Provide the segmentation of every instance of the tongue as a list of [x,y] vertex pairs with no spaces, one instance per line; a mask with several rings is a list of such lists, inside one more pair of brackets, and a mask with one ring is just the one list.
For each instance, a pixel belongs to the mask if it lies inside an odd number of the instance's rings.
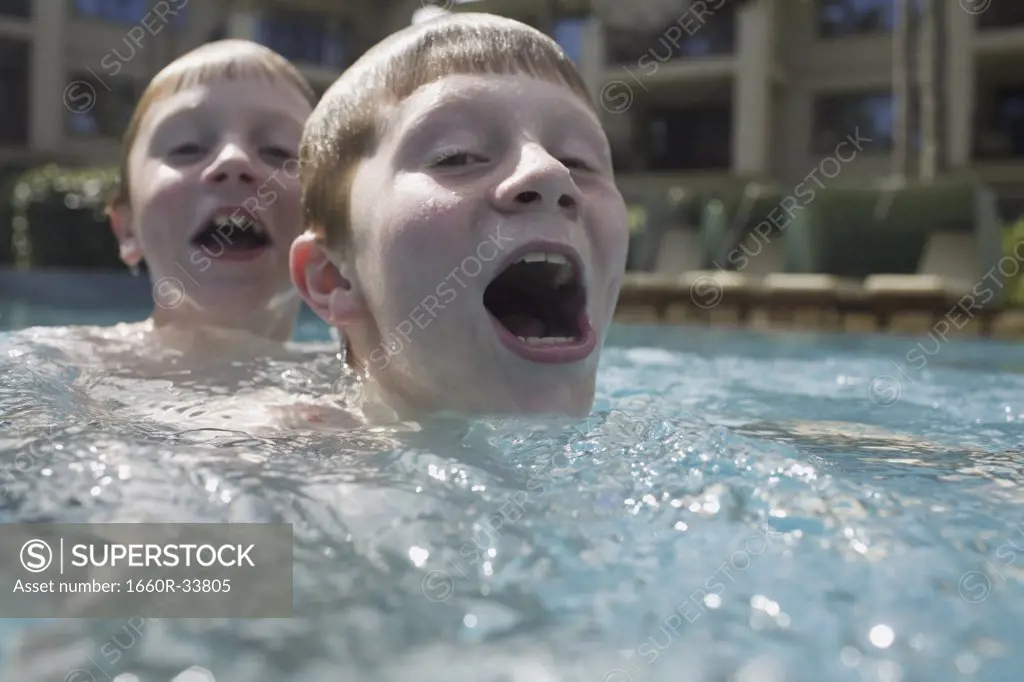
[[518,314],[509,314],[501,318],[500,321],[511,333],[519,337],[527,338],[532,337],[543,337],[545,334],[546,326],[542,320],[538,318],[530,316]]

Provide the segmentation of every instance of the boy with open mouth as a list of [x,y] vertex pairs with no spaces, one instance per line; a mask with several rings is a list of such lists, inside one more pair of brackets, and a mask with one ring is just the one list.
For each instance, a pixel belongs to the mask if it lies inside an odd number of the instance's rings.
[[308,306],[343,335],[349,365],[358,369],[375,401],[399,415],[440,410],[490,414],[539,413],[587,414],[592,406],[600,351],[611,322],[625,266],[628,237],[625,203],[615,184],[608,142],[588,90],[569,58],[551,38],[517,21],[485,14],[458,13],[407,28],[372,48],[333,84],[309,118],[302,139],[302,200],[306,232],[291,245],[291,280]]
[[[247,40],[223,40],[204,44],[169,63],[146,86],[123,137],[119,186],[107,209],[124,264],[136,269],[144,260],[152,283],[153,309],[146,320],[109,326],[37,327],[20,331],[15,341],[54,348],[73,369],[70,390],[146,415],[181,420],[180,406],[166,405],[167,383],[199,392],[189,398],[211,416],[220,412],[218,400],[248,419],[232,418],[232,425],[261,424],[269,419],[234,395],[252,384],[254,374],[271,359],[306,357],[288,345],[302,302],[291,283],[289,265],[290,244],[301,233],[299,146],[304,124],[317,99],[305,78],[288,60],[263,45]],[[122,379],[152,379],[161,383],[122,383]],[[215,423],[225,423],[219,415],[207,417]],[[187,423],[200,423],[197,415]]]
[[289,339],[301,303],[291,286],[288,268],[289,246],[300,230],[298,147],[303,125],[317,99],[309,85],[294,66],[272,50],[251,41],[225,40],[203,45],[172,62],[155,77],[141,97],[124,137],[120,189],[107,208],[124,263],[134,268],[144,260],[153,281],[154,310],[145,326],[155,331],[182,332],[198,329],[238,330],[258,338],[281,341]]

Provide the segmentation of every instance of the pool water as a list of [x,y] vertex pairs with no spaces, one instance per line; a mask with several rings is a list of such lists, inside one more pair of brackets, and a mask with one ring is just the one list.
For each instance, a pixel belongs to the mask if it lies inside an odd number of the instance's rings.
[[[376,680],[468,682],[695,682],[1015,680],[1024,668],[1024,487],[1024,349],[1017,345],[843,335],[771,334],[679,327],[615,327],[602,359],[596,408],[589,419],[438,420],[417,430],[370,429],[269,438],[120,420],[115,406],[82,397],[61,382],[77,370],[35,349],[24,332],[0,333],[0,461],[21,463],[6,480],[0,511],[8,521],[271,521],[295,524],[295,617],[289,620],[150,620],[136,643],[106,656],[125,621],[11,624],[59,633],[37,647],[38,678],[108,680],[126,672],[158,682],[193,664],[208,668],[218,682]],[[336,378],[325,363],[255,363],[252,384],[279,384],[327,394]],[[86,663],[56,655],[86,641]],[[311,327],[300,336],[311,342],[328,338]]]
[[[0,332],[17,330],[37,326],[93,325],[107,326],[125,322],[135,322],[145,320],[149,315],[153,305],[127,305],[92,308],[68,305],[47,305],[31,304],[21,301],[0,301]],[[306,307],[302,307],[292,338],[301,341],[326,341],[330,339],[329,328]]]

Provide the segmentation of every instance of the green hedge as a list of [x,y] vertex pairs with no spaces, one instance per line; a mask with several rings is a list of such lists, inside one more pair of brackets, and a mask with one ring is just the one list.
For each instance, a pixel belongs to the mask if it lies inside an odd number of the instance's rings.
[[[1024,243],[1024,216],[1016,222],[1010,225],[1004,230],[1003,249],[1005,256],[1018,259],[1018,244]],[[1008,278],[1004,284],[1006,288],[1006,302],[1011,305],[1024,306],[1024,267],[1021,268],[1014,277]]]
[[27,167],[23,165],[2,165],[0,169],[0,267],[10,266],[14,263],[15,255],[13,244],[13,221],[14,215],[12,203],[14,188],[19,179],[26,172]]
[[94,168],[72,169],[49,165],[28,172],[19,177],[13,188],[11,204],[14,255],[17,263],[24,267],[100,268],[105,269],[123,268],[118,253],[118,245],[104,213],[105,204],[116,184],[117,168]]
[[862,278],[876,273],[915,274],[926,244],[928,230],[927,219],[913,208],[901,211],[908,204],[900,195],[890,196],[876,190],[836,190],[817,190],[817,196],[805,206],[805,214],[787,230],[787,237],[800,243],[804,247],[796,251],[808,260],[797,265],[797,271],[817,272],[855,278]]
[[963,230],[974,234],[978,245],[979,268],[983,271],[996,264],[1001,256],[1002,227],[999,222],[993,192],[984,186],[960,182],[938,182],[925,185],[912,185],[890,192],[873,189],[833,189],[819,190],[786,232],[786,238],[795,242],[792,253],[804,255],[794,269],[805,272],[818,272],[858,278],[878,273],[916,273],[929,235],[937,230]]
[[13,215],[12,202],[14,181],[0,176],[0,267],[13,265],[14,261],[13,235],[12,231]]
[[663,239],[668,229],[688,229],[701,233],[702,267],[712,268],[716,244],[711,240],[712,236],[704,229],[703,218],[706,205],[717,197],[706,193],[682,193],[677,197],[657,193],[644,196],[627,197],[630,228],[630,252],[628,268],[632,270],[649,271],[655,267]]
[[730,254],[734,254],[747,237],[762,223],[771,229],[770,236],[762,234],[758,239],[776,239],[775,223],[786,217],[779,207],[785,195],[773,186],[751,182],[744,186],[741,192],[724,195],[705,202],[701,219],[705,244],[711,256],[705,267],[713,266],[729,269],[736,266],[729,261]]

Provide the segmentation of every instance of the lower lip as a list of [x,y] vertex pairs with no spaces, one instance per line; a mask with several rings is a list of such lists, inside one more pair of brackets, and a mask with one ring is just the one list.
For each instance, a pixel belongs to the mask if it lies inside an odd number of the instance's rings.
[[582,338],[575,341],[551,345],[529,344],[510,332],[501,322],[488,313],[500,339],[507,348],[517,355],[529,361],[548,364],[561,364],[581,361],[591,355],[597,344],[597,336],[591,324],[587,314],[585,310],[580,314],[579,325],[582,332]]

